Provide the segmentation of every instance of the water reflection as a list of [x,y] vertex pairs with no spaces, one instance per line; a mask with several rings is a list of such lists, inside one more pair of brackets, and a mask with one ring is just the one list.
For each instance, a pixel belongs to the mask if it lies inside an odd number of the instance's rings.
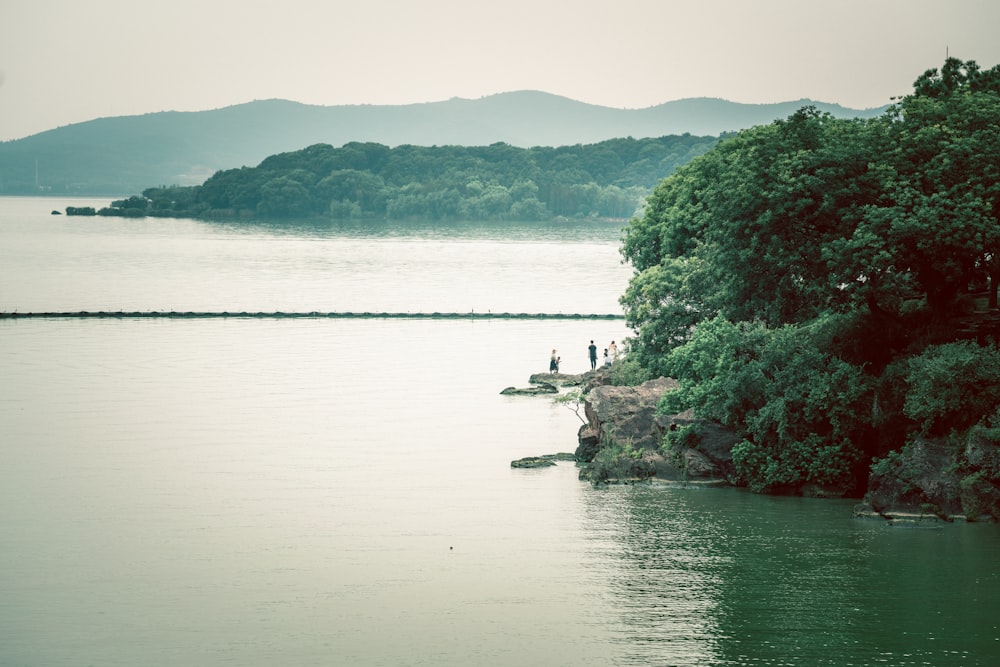
[[611,611],[615,625],[614,640],[619,646],[621,664],[647,664],[695,665],[718,664],[720,636],[719,617],[725,571],[731,566],[731,556],[717,547],[716,538],[725,535],[717,519],[688,502],[690,495],[683,493],[663,493],[661,488],[639,487],[614,487],[588,495],[584,520],[592,527],[599,567],[606,571],[606,593],[601,603]]
[[559,220],[530,222],[516,221],[495,222],[456,220],[392,220],[363,220],[292,219],[288,220],[224,221],[205,221],[205,225],[223,230],[227,233],[324,238],[334,237],[433,240],[450,240],[461,239],[481,241],[512,242],[615,243],[620,241],[626,221],[582,220]]
[[1000,659],[1000,572],[1000,538],[994,526],[961,525],[930,528],[890,528],[879,522],[851,519],[850,502],[759,496],[735,489],[697,489],[642,485],[595,490],[586,496],[584,521],[591,538],[594,564],[605,572],[602,602],[608,612],[609,631],[620,648],[620,664],[717,665],[782,664],[993,665]]
[[618,255],[619,224],[578,221],[563,223],[513,224],[493,228],[480,223],[415,221],[402,224],[314,221],[234,223],[171,219],[66,218],[62,216],[37,219],[12,216],[0,218],[0,309],[14,311],[142,311],[149,310],[204,311],[505,312],[618,313],[618,298],[630,272]]

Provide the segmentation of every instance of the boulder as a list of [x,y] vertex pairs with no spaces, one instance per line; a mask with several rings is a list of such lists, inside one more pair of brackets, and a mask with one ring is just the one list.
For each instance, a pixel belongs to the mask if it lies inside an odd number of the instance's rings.
[[869,479],[868,490],[862,502],[855,510],[856,515],[863,515],[868,511],[888,519],[901,519],[908,520],[922,517],[947,519],[960,511],[957,480],[953,473],[945,472],[954,458],[951,449],[942,442],[928,439],[917,439],[901,450],[895,458],[887,459],[882,465],[874,467]]
[[578,431],[578,446],[575,452],[576,458],[581,461],[588,462],[592,461],[598,452],[601,445],[598,431],[595,431],[590,424],[583,424]]
[[613,385],[610,367],[599,367],[597,370],[585,372],[582,376],[581,390],[587,394],[597,387]]
[[651,452],[645,452],[641,457],[635,458],[628,456],[621,457],[613,461],[597,460],[580,469],[579,478],[597,484],[627,484],[646,481],[656,475],[656,468],[654,460],[658,456]]
[[585,400],[585,411],[587,422],[577,435],[580,445],[576,453],[579,459],[585,461],[593,460],[593,445],[608,439],[631,443],[634,449],[657,450],[669,422],[668,418],[657,414],[657,405],[664,392],[677,386],[676,380],[666,378],[659,378],[636,386],[598,386],[588,393]]
[[686,478],[719,479],[733,480],[735,475],[732,460],[732,447],[739,442],[739,437],[730,429],[712,421],[694,418],[692,411],[670,416],[668,429],[672,431],[686,427],[694,427],[696,435],[693,444],[680,450],[678,465],[682,470]]
[[511,468],[536,468],[553,466],[557,464],[552,459],[541,457],[527,457],[517,460],[511,461]]
[[609,372],[604,368],[597,371],[589,371],[580,374],[546,373],[536,373],[531,375],[528,381],[531,386],[526,388],[508,387],[499,392],[504,395],[527,395],[550,394],[558,393],[560,387],[581,387],[583,391],[589,391],[590,387],[609,382]]
[[1000,444],[986,435],[983,429],[975,427],[966,436],[965,447],[957,447],[941,439],[917,438],[890,457],[873,466],[865,496],[855,510],[856,516],[879,516],[893,522],[908,522],[940,519],[946,521],[962,518],[968,521],[1000,521],[1000,490],[996,482],[1000,468]]
[[[731,451],[738,439],[735,433],[718,424],[696,419],[689,413],[678,415],[662,415],[657,412],[658,403],[665,392],[677,386],[677,382],[669,378],[659,378],[636,386],[596,385],[585,397],[585,412],[588,421],[578,430],[578,446],[575,453],[578,460],[592,463],[606,442],[615,441],[641,453],[634,463],[611,468],[620,468],[631,480],[653,476],[663,480],[719,482],[731,481],[733,471]],[[696,438],[692,445],[675,450],[666,458],[659,449],[667,432],[687,426],[696,426]],[[581,472],[581,478],[590,479],[600,476],[600,481],[608,481],[603,470]],[[599,467],[607,467],[606,461]]]
[[529,384],[551,384],[562,387],[573,387],[582,385],[590,375],[594,374],[593,370],[588,372],[579,374],[549,373],[550,372],[532,374],[529,378]]
[[576,461],[576,456],[571,453],[557,453],[531,457],[527,457],[512,461],[511,468],[532,468],[547,467],[556,465],[555,461]]
[[542,383],[535,386],[524,388],[519,388],[511,386],[504,389],[499,393],[502,395],[529,395],[552,394],[558,393],[558,388],[554,385],[546,383]]

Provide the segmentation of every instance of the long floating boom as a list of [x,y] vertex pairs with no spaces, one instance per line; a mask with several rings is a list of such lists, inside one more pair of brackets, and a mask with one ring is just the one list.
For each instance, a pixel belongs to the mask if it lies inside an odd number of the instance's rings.
[[500,313],[471,311],[467,313],[447,312],[380,312],[320,311],[296,312],[274,311],[270,312],[228,311],[46,311],[42,312],[0,312],[0,319],[161,319],[236,318],[279,319],[287,318],[310,319],[328,318],[333,319],[480,319],[595,320],[620,320],[625,318],[621,314],[576,313]]

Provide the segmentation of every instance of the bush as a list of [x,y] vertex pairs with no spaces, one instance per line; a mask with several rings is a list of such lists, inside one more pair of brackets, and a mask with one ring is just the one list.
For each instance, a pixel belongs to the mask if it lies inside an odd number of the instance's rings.
[[761,323],[734,323],[719,317],[698,326],[688,343],[670,352],[665,366],[681,385],[661,398],[660,412],[677,413],[691,408],[699,418],[714,420],[735,430],[745,438],[733,449],[733,461],[738,478],[756,491],[806,484],[837,485],[851,484],[853,472],[862,455],[859,445],[872,422],[873,383],[860,369],[825,352],[814,343],[816,328],[788,325],[773,330]]
[[610,378],[612,385],[621,386],[637,386],[653,378],[651,373],[646,370],[636,359],[626,356],[611,365]]
[[945,435],[952,431],[962,431],[973,426],[1000,406],[1000,350],[994,347],[982,347],[969,340],[928,347],[923,353],[910,359],[907,378],[908,389],[904,406],[905,415],[918,422],[924,434],[935,436]]

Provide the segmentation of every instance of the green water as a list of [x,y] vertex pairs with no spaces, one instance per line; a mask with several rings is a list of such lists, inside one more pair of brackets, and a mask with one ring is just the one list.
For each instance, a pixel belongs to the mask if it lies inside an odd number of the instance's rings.
[[[756,496],[733,489],[678,490],[639,487],[599,493],[586,504],[591,513],[621,527],[611,529],[621,563],[610,583],[611,595],[624,609],[619,618],[633,630],[626,663],[662,665],[664,644],[682,648],[697,659],[684,664],[927,665],[993,664],[1000,655],[998,612],[1000,539],[994,526],[929,524],[915,527],[890,527],[882,522],[850,518],[850,502]],[[687,583],[674,588],[666,581]]]

